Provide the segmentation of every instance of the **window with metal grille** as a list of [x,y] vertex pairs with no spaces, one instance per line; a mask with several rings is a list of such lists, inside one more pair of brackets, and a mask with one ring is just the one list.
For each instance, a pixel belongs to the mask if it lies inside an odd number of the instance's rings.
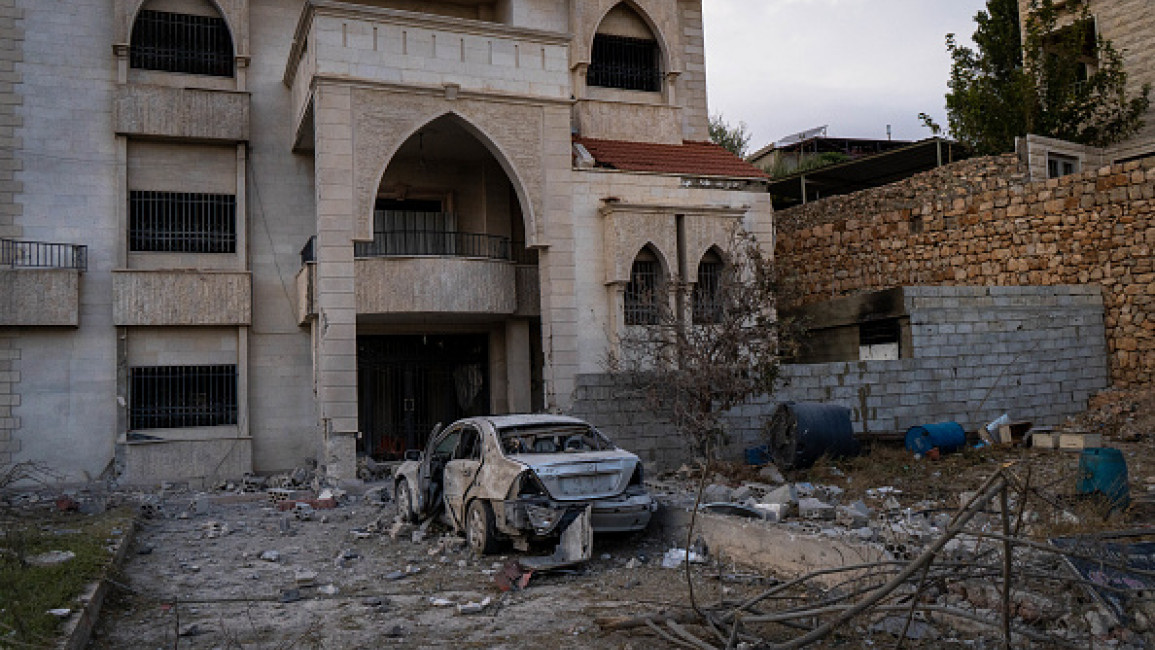
[[133,367],[130,371],[130,428],[134,430],[197,427],[237,424],[237,370],[235,365]]
[[137,252],[220,253],[234,253],[236,249],[236,199],[234,195],[152,191],[131,191],[129,211],[129,250]]
[[594,86],[654,92],[661,90],[661,79],[659,62],[660,52],[657,41],[653,40],[603,34],[597,34],[594,38],[591,61],[587,74],[587,85]]
[[194,15],[148,10],[143,10],[138,13],[133,29],[130,51],[130,64],[133,68],[225,77],[234,77],[234,60],[232,39],[226,22],[220,17]]
[[624,312],[626,325],[655,325],[659,323],[660,311],[660,266],[656,260],[650,260],[638,259],[633,263],[629,282],[626,286],[624,294]]
[[722,261],[711,254],[702,260],[698,267],[697,280],[693,292],[693,322],[701,324],[712,324],[720,322],[723,314],[723,307],[720,292],[720,286],[723,267]]
[[890,319],[888,320],[868,321],[859,324],[859,340],[861,346],[900,343],[900,326],[898,320]]

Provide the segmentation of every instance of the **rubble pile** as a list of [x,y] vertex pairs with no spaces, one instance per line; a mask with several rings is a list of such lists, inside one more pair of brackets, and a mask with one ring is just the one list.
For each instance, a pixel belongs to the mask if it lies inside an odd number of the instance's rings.
[[1136,389],[1108,389],[1090,398],[1088,411],[1071,420],[1071,425],[1093,432],[1102,433],[1105,439],[1128,442],[1146,441],[1155,429],[1155,388],[1145,387]]
[[[1145,596],[1155,582],[1155,545],[1113,546],[1109,534],[1057,537],[1054,531],[1081,524],[1079,515],[1064,507],[1064,498],[1031,486],[1026,465],[999,469],[979,490],[959,492],[951,503],[908,495],[891,485],[865,489],[864,498],[850,500],[841,486],[798,482],[772,486],[754,481],[732,484],[719,475],[702,485],[698,505],[702,511],[761,520],[762,524],[796,532],[851,540],[876,551],[880,561],[845,562],[844,566],[819,570],[771,589],[755,599],[704,609],[706,634],[693,634],[684,623],[677,628],[656,626],[667,642],[701,647],[744,647],[726,644],[727,637],[744,640],[747,647],[798,648],[839,631],[866,638],[903,637],[914,639],[1008,641],[1016,647],[1036,642],[1046,646],[1141,648],[1155,641],[1155,602]],[[677,476],[655,487],[669,495],[676,493]],[[680,497],[668,498],[685,506],[696,490],[683,487]],[[837,587],[816,579],[832,574],[845,577]],[[1130,532],[1132,537],[1155,539],[1155,528]],[[723,638],[709,638],[717,630]]]

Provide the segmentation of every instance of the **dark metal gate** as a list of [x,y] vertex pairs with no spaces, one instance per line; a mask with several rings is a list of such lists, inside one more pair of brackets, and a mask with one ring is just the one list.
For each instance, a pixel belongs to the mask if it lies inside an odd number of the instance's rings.
[[359,419],[362,436],[358,450],[380,460],[401,458],[406,450],[423,447],[433,426],[440,422],[444,425],[462,417],[487,414],[490,410],[488,364],[488,336],[484,334],[458,335],[358,336],[358,385]]

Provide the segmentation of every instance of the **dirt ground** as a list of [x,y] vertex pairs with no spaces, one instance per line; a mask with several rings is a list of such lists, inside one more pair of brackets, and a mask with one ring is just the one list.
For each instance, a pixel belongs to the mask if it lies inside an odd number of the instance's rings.
[[[443,537],[435,527],[422,542],[377,531],[359,540],[355,535],[379,520],[391,525],[396,507],[358,502],[319,513],[313,521],[300,521],[273,508],[257,494],[242,503],[220,503],[237,497],[198,498],[192,493],[177,493],[163,498],[166,516],[143,520],[121,578],[122,586],[105,609],[92,648],[333,648],[422,647],[513,648],[552,646],[562,648],[657,648],[667,646],[654,637],[601,632],[594,619],[687,607],[684,571],[660,567],[661,556],[669,547],[657,525],[642,535],[597,537],[594,560],[581,571],[533,575],[525,590],[501,593],[492,577],[509,556],[474,557],[457,538]],[[759,587],[760,578],[728,575],[723,585],[712,567],[694,566],[699,597],[716,602],[723,590],[728,598]],[[491,601],[480,614],[459,613],[457,605]],[[316,572],[315,586],[297,587],[296,575],[302,571]],[[283,602],[286,590],[298,589],[299,601]],[[276,561],[260,559],[268,550],[279,553]]]
[[[391,537],[396,509],[392,502],[378,503],[355,493],[335,510],[318,510],[310,521],[276,509],[263,493],[199,492],[178,489],[159,494],[121,494],[127,502],[148,503],[130,554],[94,635],[94,648],[375,648],[379,647],[572,648],[670,648],[670,644],[647,630],[611,631],[598,624],[603,619],[657,613],[688,614],[690,603],[684,570],[661,567],[663,553],[686,542],[657,522],[641,535],[596,537],[593,561],[577,571],[534,574],[524,590],[502,593],[493,577],[514,554],[476,558],[446,529],[433,526],[417,541],[409,528]],[[933,513],[957,510],[960,492],[973,489],[1009,462],[1045,500],[1028,506],[1065,514],[1051,521],[1041,517],[1026,533],[1039,541],[1056,534],[1143,529],[1155,523],[1150,498],[1155,491],[1155,391],[1108,392],[1071,426],[1104,434],[1104,444],[1123,450],[1128,467],[1132,506],[1125,512],[1098,512],[1074,498],[1079,453],[1018,447],[971,449],[935,460],[917,459],[899,446],[877,444],[860,458],[821,461],[812,469],[786,473],[786,481],[837,486],[844,490],[843,503],[862,498],[873,510],[883,508],[878,488],[889,487],[905,511]],[[695,596],[703,604],[737,601],[791,576],[760,575],[747,568],[722,564],[711,555],[708,563],[692,567]],[[822,647],[893,646],[895,637],[851,625]],[[698,472],[685,471],[655,478],[656,484],[673,491],[662,499],[682,506],[691,501]],[[707,480],[737,487],[751,481],[765,481],[756,468],[736,464],[713,466]],[[984,641],[965,635],[952,641],[960,647],[976,647]]]

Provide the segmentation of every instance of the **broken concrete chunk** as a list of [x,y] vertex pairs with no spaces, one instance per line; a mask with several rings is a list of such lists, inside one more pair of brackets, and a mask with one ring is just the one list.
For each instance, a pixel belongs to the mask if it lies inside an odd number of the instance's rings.
[[313,586],[318,575],[317,571],[302,569],[295,572],[295,580],[297,585],[302,587]]
[[267,550],[262,552],[259,558],[264,561],[271,562],[278,562],[281,556],[279,552],[275,550]]
[[757,503],[752,506],[759,512],[760,512],[765,520],[776,523],[783,520],[789,513],[789,504],[773,503]]
[[763,499],[761,503],[768,504],[772,504],[793,505],[798,503],[799,494],[793,485],[784,485],[767,494]]
[[798,506],[799,514],[802,518],[816,520],[833,520],[835,517],[835,507],[823,502],[817,498],[807,497],[799,500]]
[[54,550],[27,558],[27,563],[34,566],[45,567],[58,565],[70,561],[76,557],[75,553],[71,551],[64,551]]
[[435,597],[431,597],[429,600],[430,604],[434,607],[451,607],[456,604],[454,601],[447,599]]
[[871,511],[862,501],[856,501],[851,504],[837,507],[836,516],[838,522],[852,528],[859,528],[867,526],[869,522]]
[[489,606],[493,598],[487,597],[480,602],[468,602],[457,606],[458,613],[468,615],[482,613]]
[[[676,568],[682,565],[687,559],[687,550],[682,548],[670,548],[663,557],[661,565],[664,568]],[[706,561],[704,555],[691,550],[688,556],[691,564],[700,564]]]
[[733,498],[734,490],[726,485],[715,483],[708,486],[703,490],[701,500],[706,503],[730,502]]
[[339,588],[332,584],[328,584],[323,586],[319,587],[317,591],[322,594],[329,596],[333,596],[339,593]]
[[740,503],[745,502],[755,496],[754,490],[748,485],[743,485],[732,491],[731,499],[733,502]]
[[782,484],[787,481],[775,465],[768,465],[759,471],[759,477],[772,483],[777,484]]
[[380,486],[369,489],[364,495],[364,498],[367,503],[382,505],[388,503],[390,500],[389,492],[385,486]]

